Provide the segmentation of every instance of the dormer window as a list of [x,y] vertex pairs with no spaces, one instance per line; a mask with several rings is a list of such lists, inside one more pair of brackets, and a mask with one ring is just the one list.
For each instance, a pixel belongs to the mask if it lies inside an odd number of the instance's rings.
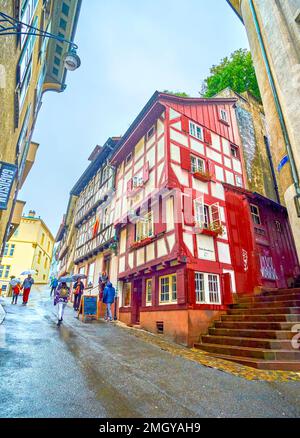
[[220,118],[223,122],[228,123],[228,114],[226,110],[222,109],[220,111]]
[[128,165],[132,159],[132,153],[131,153],[129,154],[128,154],[125,160],[125,165]]
[[233,145],[231,145],[230,148],[231,156],[234,158],[239,159],[239,151],[237,147]]
[[203,129],[202,127],[190,121],[189,124],[189,131],[190,135],[198,139],[199,140],[203,141],[204,140],[204,136]]

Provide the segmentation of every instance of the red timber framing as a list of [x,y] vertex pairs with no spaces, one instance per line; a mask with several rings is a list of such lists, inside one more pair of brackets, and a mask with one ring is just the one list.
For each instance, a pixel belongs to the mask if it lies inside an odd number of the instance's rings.
[[112,165],[116,167],[115,227],[119,236],[119,275],[121,298],[120,319],[129,324],[138,324],[152,331],[161,331],[181,343],[192,345],[214,320],[232,304],[236,290],[236,275],[230,243],[229,220],[227,211],[224,184],[245,187],[244,167],[234,107],[236,99],[182,98],[156,92],[123,137],[111,159]]

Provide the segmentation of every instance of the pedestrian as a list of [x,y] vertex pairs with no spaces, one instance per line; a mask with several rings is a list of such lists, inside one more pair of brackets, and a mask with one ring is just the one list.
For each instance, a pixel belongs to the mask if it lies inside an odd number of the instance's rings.
[[63,320],[64,312],[68,302],[70,294],[70,289],[65,282],[61,282],[63,283],[60,283],[56,290],[54,301],[54,306],[58,305],[57,306],[58,323],[56,324],[59,326],[62,324]]
[[103,292],[106,285],[109,280],[109,278],[106,272],[107,271],[103,271],[101,275],[100,273],[99,279],[99,283],[98,281],[99,287],[99,298],[101,302],[103,298]]
[[75,311],[78,311],[80,306],[81,298],[83,294],[84,290],[84,283],[79,279],[74,283],[73,287],[74,293],[74,302],[73,307]]
[[115,298],[116,291],[115,293],[115,288],[113,287],[111,282],[108,282],[104,289],[103,294],[103,302],[106,306],[106,312],[105,319],[107,322],[113,320],[111,306],[114,302]]
[[50,285],[51,289],[50,294],[50,299],[52,296],[52,294],[55,295],[56,288],[57,288],[59,283],[58,279],[54,277],[51,281]]
[[12,301],[12,305],[17,305],[18,298],[20,294],[21,288],[22,290],[21,283],[20,285],[19,283],[14,286],[12,286],[13,296]]
[[30,273],[27,278],[24,281],[22,286],[23,292],[23,305],[27,305],[29,299],[29,295],[33,284],[34,284],[34,280],[31,275]]

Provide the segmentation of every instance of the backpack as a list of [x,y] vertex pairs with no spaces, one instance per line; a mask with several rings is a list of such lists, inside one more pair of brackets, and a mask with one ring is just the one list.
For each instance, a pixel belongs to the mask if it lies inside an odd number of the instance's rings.
[[69,292],[67,288],[62,288],[60,291],[60,298],[67,298],[69,294]]

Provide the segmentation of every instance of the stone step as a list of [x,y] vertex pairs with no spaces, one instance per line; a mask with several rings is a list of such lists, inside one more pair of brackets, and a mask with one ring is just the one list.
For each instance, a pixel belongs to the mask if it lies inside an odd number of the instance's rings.
[[276,295],[281,294],[279,295],[294,293],[300,293],[300,287],[298,288],[287,288],[271,290],[265,289],[262,290],[262,294],[261,295],[265,296],[269,296]]
[[[212,344],[225,345],[246,347],[255,348],[277,350],[294,350],[291,340],[279,340],[275,339],[255,338],[238,337],[220,336],[216,336],[206,335],[201,337],[202,344]],[[197,348],[197,345],[194,346]]]
[[215,327],[218,328],[246,329],[267,330],[291,330],[295,324],[294,322],[249,322],[237,321],[239,322],[229,321],[224,322],[222,321],[216,321],[215,323]]
[[248,315],[253,314],[257,315],[262,314],[260,315],[275,314],[300,314],[300,307],[262,307],[260,308],[236,308],[230,309],[226,312],[230,315]]
[[262,322],[266,322],[270,321],[271,322],[299,322],[300,324],[300,314],[273,314],[261,315],[253,314],[247,315],[243,314],[239,314],[237,315],[222,315],[221,317],[221,321],[239,321]]
[[262,370],[272,370],[293,371],[300,371],[300,361],[273,361],[258,359],[226,355],[214,354],[210,356],[212,356],[220,359],[238,363],[242,365]]
[[291,360],[295,361],[299,360],[300,364],[300,351],[292,350],[273,350],[258,348],[254,348],[238,346],[223,345],[203,343],[201,344],[197,344],[197,348],[213,354],[221,354],[231,356],[245,357],[252,358],[268,360],[280,360],[287,361]]
[[285,301],[272,301],[267,303],[263,302],[245,303],[240,303],[233,305],[233,309],[240,308],[245,308],[243,309],[249,308],[253,309],[264,308],[266,307],[271,308],[276,307],[274,308],[283,307],[300,307],[300,299],[299,301],[295,300],[287,300]]
[[265,330],[243,329],[236,329],[220,328],[210,327],[209,330],[209,334],[213,336],[219,336],[240,337],[244,337],[248,338],[252,337],[256,338],[289,340],[293,338],[295,334],[289,330],[290,331],[278,330]]
[[258,303],[263,302],[267,303],[270,302],[277,301],[281,302],[290,300],[291,301],[297,300],[296,301],[300,300],[300,292],[298,293],[291,292],[290,294],[282,294],[265,296],[265,295],[240,297],[239,299],[239,303]]

